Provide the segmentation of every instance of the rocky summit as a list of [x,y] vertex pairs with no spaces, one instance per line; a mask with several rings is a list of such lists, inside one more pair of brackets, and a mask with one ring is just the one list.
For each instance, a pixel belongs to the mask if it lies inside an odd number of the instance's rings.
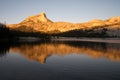
[[102,20],[96,19],[83,23],[78,23],[74,24],[76,23],[64,22],[54,22],[47,18],[46,14],[43,11],[42,13],[32,16],[30,16],[21,22],[17,24],[10,24],[7,26],[11,29],[21,31],[32,32],[30,31],[35,32],[51,33],[55,34],[53,33],[58,33],[65,32],[73,30],[91,30],[98,31],[102,29],[103,28],[108,29],[106,30],[110,30],[111,31],[107,33],[111,35],[113,31],[118,30],[113,34],[116,34],[120,33],[120,16],[116,17],[113,17],[106,20]]
[[20,23],[30,22],[31,21],[35,23],[40,23],[41,22],[45,23],[49,22],[47,23],[52,22],[52,21],[47,18],[45,13],[43,12],[39,14],[34,16],[30,16],[27,18],[22,22]]

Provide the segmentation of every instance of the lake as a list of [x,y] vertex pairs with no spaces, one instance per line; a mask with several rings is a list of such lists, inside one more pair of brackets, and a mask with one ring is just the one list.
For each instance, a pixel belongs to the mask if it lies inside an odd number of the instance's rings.
[[92,42],[86,41],[72,41],[74,40],[68,41],[56,41],[52,40],[54,41],[46,41],[26,42],[1,42],[0,45],[0,80],[120,80],[120,43],[94,42],[93,40]]

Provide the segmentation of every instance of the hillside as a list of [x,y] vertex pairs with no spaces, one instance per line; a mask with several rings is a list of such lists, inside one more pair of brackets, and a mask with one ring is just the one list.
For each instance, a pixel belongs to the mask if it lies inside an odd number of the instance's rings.
[[82,30],[83,33],[84,31],[83,35],[86,31],[87,35],[84,35],[81,37],[95,34],[95,36],[99,35],[103,35],[105,34],[107,36],[116,37],[120,37],[120,16],[116,17],[113,17],[106,20],[101,20],[97,19],[93,20],[83,23],[78,23],[74,24],[76,23],[62,22],[54,22],[47,18],[46,14],[42,12],[42,13],[32,16],[31,16],[27,18],[21,22],[17,24],[9,24],[8,27],[13,30],[27,32],[40,32],[50,34],[56,35],[55,34],[59,35],[57,34],[61,35],[59,34],[64,35],[60,33],[67,33],[71,32],[71,31],[76,33],[77,30],[78,36]]

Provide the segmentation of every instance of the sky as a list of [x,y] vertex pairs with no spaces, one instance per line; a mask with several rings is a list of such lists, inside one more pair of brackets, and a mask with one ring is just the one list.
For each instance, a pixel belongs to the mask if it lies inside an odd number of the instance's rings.
[[72,22],[76,23],[79,22],[86,22],[93,19],[100,19],[104,20],[109,18],[111,17],[120,16],[120,0],[0,0],[0,22],[9,24],[18,23],[20,22],[29,16],[39,14],[42,12],[45,12],[48,18],[53,21],[55,22],[59,21]]

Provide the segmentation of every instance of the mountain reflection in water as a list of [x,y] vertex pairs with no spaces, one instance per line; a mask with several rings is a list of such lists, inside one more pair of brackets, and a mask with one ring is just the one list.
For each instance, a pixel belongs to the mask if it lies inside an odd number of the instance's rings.
[[65,42],[53,42],[35,43],[29,44],[31,43],[22,43],[17,45],[13,45],[12,43],[12,45],[2,46],[1,50],[0,48],[0,54],[1,52],[0,56],[4,56],[5,55],[5,51],[7,51],[11,54],[18,53],[23,55],[30,60],[38,61],[39,62],[43,64],[46,62],[47,58],[53,55],[63,56],[72,54],[85,55],[83,54],[90,56],[88,57],[97,58],[106,58],[110,60],[116,61],[120,61],[120,44],[116,44],[104,43],[88,42],[76,42],[69,41]]

